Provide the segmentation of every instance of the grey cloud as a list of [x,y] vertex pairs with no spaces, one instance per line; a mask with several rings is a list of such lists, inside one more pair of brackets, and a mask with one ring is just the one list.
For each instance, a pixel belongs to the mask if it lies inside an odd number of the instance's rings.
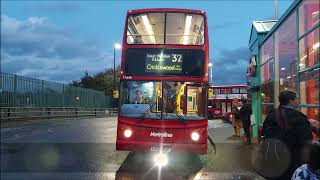
[[1,41],[1,45],[3,49],[7,52],[11,54],[22,55],[27,55],[32,53],[36,56],[43,57],[56,57],[68,59],[74,57],[90,57],[93,55],[98,53],[98,50],[94,46],[82,41],[78,40],[73,36],[67,30],[59,28],[49,23],[46,18],[32,17],[24,21],[18,21],[12,18],[5,16],[1,16],[1,37],[3,37]]
[[38,78],[42,78],[49,80],[63,82],[79,79],[86,69],[90,73],[96,73],[102,71],[106,68],[112,67],[112,63],[107,62],[113,62],[113,57],[111,52],[104,52],[100,49],[92,42],[88,40],[81,40],[74,35],[74,33],[67,29],[64,29],[50,23],[47,18],[39,17],[32,17],[22,21],[17,19],[2,15],[1,20],[1,66],[3,72],[13,73]]
[[214,85],[224,85],[241,84],[245,84],[246,82],[246,74],[248,62],[249,52],[248,48],[243,47],[232,50],[223,50],[220,52],[220,56],[212,62],[213,64],[213,81]]

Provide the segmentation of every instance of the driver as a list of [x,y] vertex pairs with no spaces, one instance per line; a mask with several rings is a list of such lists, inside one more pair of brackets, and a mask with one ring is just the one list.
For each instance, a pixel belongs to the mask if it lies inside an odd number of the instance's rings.
[[142,95],[142,91],[141,90],[137,90],[136,92],[136,96],[133,101],[133,104],[143,104],[144,103],[144,99]]

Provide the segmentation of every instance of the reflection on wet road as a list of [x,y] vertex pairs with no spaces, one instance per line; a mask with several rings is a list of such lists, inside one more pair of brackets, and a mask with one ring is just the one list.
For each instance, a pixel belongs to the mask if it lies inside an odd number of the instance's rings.
[[201,159],[200,161],[200,156],[195,155],[183,154],[170,154],[169,161],[168,165],[160,168],[152,163],[152,155],[148,154],[130,153],[119,169],[116,173],[116,179],[131,179],[129,178],[138,179],[190,179],[196,176],[197,173],[201,170],[202,166]]
[[169,162],[167,166],[160,169],[152,163],[152,154],[131,153],[124,151],[115,151],[116,118],[100,118],[98,119],[90,119],[67,121],[50,122],[13,127],[1,128],[1,179],[123,179],[127,180],[136,179],[233,179],[262,179],[254,171],[251,165],[252,158],[251,157],[257,146],[244,146],[239,140],[232,137],[232,130],[231,126],[220,121],[213,121],[209,122],[209,132],[216,143],[217,151],[215,153],[210,145],[207,155],[194,155],[177,153],[175,154],[171,153],[169,157]]

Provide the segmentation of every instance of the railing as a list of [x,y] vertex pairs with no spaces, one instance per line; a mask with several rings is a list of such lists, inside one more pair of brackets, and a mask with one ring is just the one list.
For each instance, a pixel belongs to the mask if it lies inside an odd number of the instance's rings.
[[0,107],[74,107],[97,108],[105,108],[112,107],[113,102],[111,96],[105,95],[105,92],[80,87],[76,87],[71,85],[63,84],[37,79],[22,76],[13,74],[4,73],[0,73]]
[[57,118],[78,117],[90,117],[113,116],[117,116],[118,110],[117,108],[92,108],[70,107],[43,107],[39,108],[35,107],[1,107],[0,110],[0,120],[2,121],[13,120],[26,120],[42,118],[46,119],[53,118]]

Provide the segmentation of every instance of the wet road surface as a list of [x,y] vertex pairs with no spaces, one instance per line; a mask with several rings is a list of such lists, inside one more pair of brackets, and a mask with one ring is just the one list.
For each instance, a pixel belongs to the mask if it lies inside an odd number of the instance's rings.
[[124,151],[115,151],[116,127],[116,118],[98,118],[94,119],[69,120],[52,120],[44,122],[1,128],[1,179],[127,179],[235,179],[263,179],[254,172],[252,165],[252,153],[258,148],[254,145],[249,146],[243,145],[241,141],[237,138],[232,137],[232,129],[230,125],[219,121],[209,121],[209,133],[216,143],[216,151],[209,145],[208,155],[170,154],[168,166],[161,168],[155,167],[152,162],[151,154],[131,153]]

